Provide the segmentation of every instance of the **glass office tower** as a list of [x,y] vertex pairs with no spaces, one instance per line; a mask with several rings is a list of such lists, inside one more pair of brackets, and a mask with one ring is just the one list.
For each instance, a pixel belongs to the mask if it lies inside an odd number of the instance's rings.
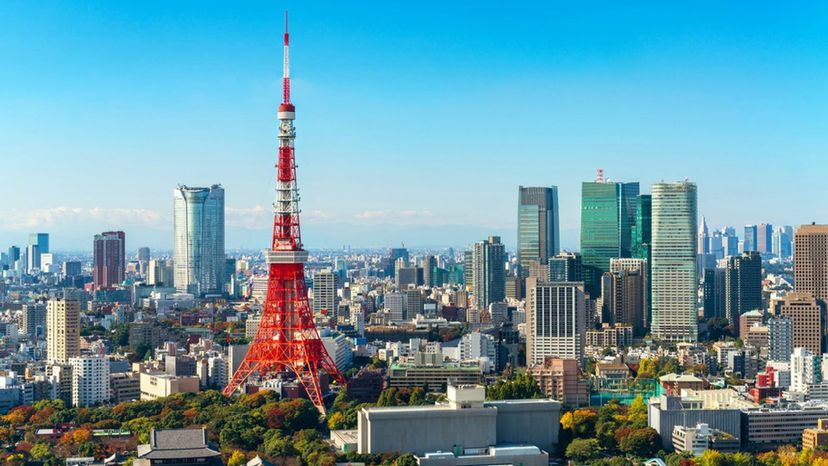
[[632,254],[632,228],[636,220],[636,203],[639,193],[639,183],[620,183],[605,181],[582,183],[581,244],[582,265],[586,291],[593,300],[600,295],[600,278],[604,273],[609,271],[611,258],[629,258]]
[[212,294],[220,294],[224,292],[225,241],[224,202],[224,189],[219,185],[214,185],[208,188],[189,187],[181,185],[174,190],[174,249],[173,254],[174,284],[177,291],[191,293],[197,296]]
[[519,186],[517,253],[518,264],[527,268],[532,261],[541,264],[547,264],[549,259],[557,254],[559,249],[558,196],[557,187],[527,187]]

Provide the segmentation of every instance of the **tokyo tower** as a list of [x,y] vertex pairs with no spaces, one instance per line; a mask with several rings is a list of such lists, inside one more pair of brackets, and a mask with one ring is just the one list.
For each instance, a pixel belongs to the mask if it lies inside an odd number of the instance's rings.
[[298,203],[299,199],[294,152],[295,131],[293,122],[295,118],[295,107],[290,100],[289,40],[286,12],[285,19],[283,80],[283,102],[278,106],[279,136],[276,194],[272,243],[270,249],[264,252],[269,270],[267,294],[258,330],[247,354],[223,392],[227,396],[233,394],[252,374],[257,373],[261,376],[271,373],[292,372],[304,388],[310,400],[320,411],[325,412],[319,378],[321,369],[338,382],[344,384],[345,380],[321,341],[308,300],[304,269],[309,254],[303,248],[301,240]]

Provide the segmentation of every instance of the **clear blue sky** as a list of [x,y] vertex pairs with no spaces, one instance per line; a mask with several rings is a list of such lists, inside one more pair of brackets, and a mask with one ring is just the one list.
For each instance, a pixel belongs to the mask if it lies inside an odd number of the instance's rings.
[[280,96],[282,10],[290,8],[294,99],[297,106],[297,151],[306,246],[469,244],[492,231],[514,242],[517,186],[559,185],[563,247],[578,248],[580,182],[592,179],[598,166],[615,180],[640,181],[645,192],[653,181],[689,178],[699,184],[700,211],[712,226],[761,222],[793,224],[825,221],[828,162],[828,4],[761,2],[539,2],[530,5],[475,2],[215,2],[6,1],[0,6],[0,153],[3,200],[0,204],[0,247],[23,242],[28,231],[50,231],[55,249],[90,247],[93,232],[118,227],[127,231],[129,246],[171,247],[172,188],[179,183],[198,185],[222,183],[227,191],[228,247],[264,247],[267,243],[276,141],[275,109]]

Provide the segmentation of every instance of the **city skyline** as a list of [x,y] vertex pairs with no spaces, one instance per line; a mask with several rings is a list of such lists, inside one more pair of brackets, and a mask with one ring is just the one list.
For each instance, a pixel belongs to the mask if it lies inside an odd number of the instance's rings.
[[[777,224],[796,225],[819,220],[806,210],[813,200],[828,197],[816,170],[799,170],[804,164],[822,168],[826,84],[816,79],[826,65],[818,19],[826,7],[814,4],[799,11],[712,6],[716,17],[706,17],[700,8],[664,6],[655,11],[610,5],[589,14],[553,4],[536,11],[462,11],[450,5],[399,12],[377,8],[358,10],[333,4],[317,9],[297,4],[292,19],[304,32],[296,38],[296,101],[302,105],[300,150],[307,155],[301,177],[307,247],[468,245],[489,235],[498,235],[512,248],[516,241],[515,190],[519,185],[559,187],[561,249],[578,249],[580,182],[592,180],[599,166],[613,180],[638,181],[646,193],[653,182],[689,178],[699,186],[699,211],[714,225]],[[9,103],[0,112],[0,151],[19,170],[38,159],[41,176],[67,176],[84,189],[67,190],[47,182],[34,191],[27,176],[7,178],[7,192],[28,192],[1,208],[0,241],[18,245],[29,231],[51,231],[57,249],[87,249],[93,232],[122,228],[130,238],[129,248],[146,245],[159,249],[172,248],[172,207],[167,194],[170,186],[222,184],[227,190],[227,248],[263,246],[270,231],[273,172],[256,168],[273,164],[276,120],[272,110],[278,99],[279,38],[272,26],[280,22],[281,8],[256,3],[229,22],[223,9],[209,4],[198,13],[177,5],[116,6],[99,3],[80,10],[60,1],[36,12],[23,3],[10,6],[12,22],[0,20],[0,58],[11,65],[0,79],[0,98]],[[754,204],[746,202],[758,186],[752,172],[767,173],[779,189]],[[488,137],[492,124],[513,136],[507,159]],[[476,183],[449,183],[451,176],[474,170]],[[491,119],[495,108],[510,108],[509,118]],[[754,21],[729,22],[736,15],[749,14]],[[430,144],[419,142],[418,133],[429,133]],[[412,52],[403,59],[394,52],[401,47]],[[124,16],[130,16],[130,27],[120,28]],[[452,21],[461,12],[469,21]],[[464,199],[463,207],[445,199]],[[484,184],[487,196],[475,195]]]

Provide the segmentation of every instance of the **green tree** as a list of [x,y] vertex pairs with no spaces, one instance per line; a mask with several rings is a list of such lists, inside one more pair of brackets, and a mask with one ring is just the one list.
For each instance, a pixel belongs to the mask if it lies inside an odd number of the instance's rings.
[[705,450],[702,455],[695,459],[697,466],[727,466],[727,461],[725,456],[720,452],[716,450]]
[[500,379],[493,385],[488,386],[486,392],[487,399],[492,400],[521,399],[527,399],[536,398],[541,396],[540,388],[534,378],[527,374],[518,374],[506,379]]
[[658,451],[660,444],[660,438],[658,433],[653,428],[635,429],[628,435],[622,439],[619,446],[621,451],[628,454],[640,457],[651,457]]
[[576,438],[568,445],[565,451],[566,457],[575,461],[579,461],[583,462],[595,459],[601,456],[602,449],[598,440],[593,438],[585,439]]
[[408,453],[398,457],[394,463],[394,466],[416,466],[419,464],[413,454]]
[[228,466],[242,466],[246,464],[246,458],[244,453],[238,450],[234,450],[231,455],[227,463]]
[[219,436],[220,445],[224,451],[233,448],[241,449],[247,451],[256,450],[261,443],[266,429],[258,421],[257,416],[246,414],[238,414],[228,419],[221,429]]
[[293,441],[291,437],[281,435],[278,430],[270,430],[265,436],[265,440],[259,449],[259,453],[265,457],[275,462],[281,462],[288,457],[294,456],[297,453],[293,447]]
[[36,444],[31,448],[30,453],[31,457],[36,460],[45,460],[51,456],[51,449],[49,445],[41,442]]
[[629,427],[633,429],[639,429],[647,427],[648,423],[648,411],[647,406],[641,394],[638,394],[629,407],[627,415],[628,415],[628,419]]

